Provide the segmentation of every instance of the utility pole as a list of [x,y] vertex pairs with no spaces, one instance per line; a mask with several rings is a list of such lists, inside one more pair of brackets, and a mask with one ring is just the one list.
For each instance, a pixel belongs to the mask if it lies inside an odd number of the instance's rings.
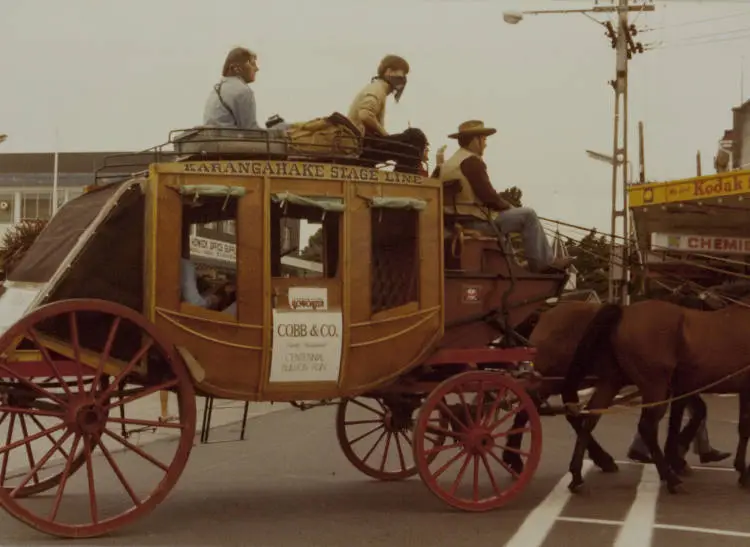
[[[614,137],[613,143],[611,236],[608,299],[611,303],[619,301],[623,305],[629,304],[629,290],[630,274],[629,263],[631,238],[627,195],[628,172],[628,63],[633,54],[643,52],[643,46],[640,42],[635,43],[632,37],[638,33],[634,26],[629,24],[628,12],[633,10],[629,5],[629,0],[618,0],[616,30],[610,22],[606,24],[608,31],[607,35],[611,40],[616,53],[616,77],[610,82],[615,92],[615,100],[613,126]],[[618,219],[622,219],[622,254],[618,253],[616,240]],[[622,181],[622,194],[621,209],[617,209],[618,179]],[[619,258],[620,264],[620,280],[616,279],[616,266]]]

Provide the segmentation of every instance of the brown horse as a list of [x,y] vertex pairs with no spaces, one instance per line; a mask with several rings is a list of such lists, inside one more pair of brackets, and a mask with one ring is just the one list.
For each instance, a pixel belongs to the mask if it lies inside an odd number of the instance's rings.
[[[589,404],[589,409],[601,409],[610,405],[619,383],[630,381],[638,387],[644,404],[638,429],[651,454],[662,480],[666,482],[669,492],[677,492],[681,481],[675,473],[682,439],[676,430],[686,403],[684,399],[673,403],[674,419],[670,419],[670,428],[664,454],[658,444],[658,424],[666,411],[666,404],[669,399],[691,393],[740,393],[739,440],[734,465],[740,475],[739,482],[743,487],[750,487],[750,473],[746,464],[746,453],[750,432],[750,337],[747,330],[750,325],[750,308],[743,304],[734,304],[720,310],[702,311],[687,309],[672,303],[654,300],[647,300],[625,307],[607,304],[601,307],[589,324],[586,334],[581,339],[571,366],[572,370],[586,370],[595,365],[605,372],[605,381],[599,385]],[[571,460],[571,472],[581,485],[580,466],[583,460],[574,454],[575,462]],[[585,449],[587,440],[578,436]]]
[[[540,315],[529,338],[529,343],[537,349],[534,368],[544,379],[542,387],[534,394],[538,400],[544,401],[551,396],[562,395],[565,404],[578,404],[578,389],[592,385],[597,388],[592,399],[593,405],[609,404],[621,389],[630,383],[620,374],[612,374],[620,370],[615,367],[613,358],[598,367],[578,365],[573,369],[570,364],[576,361],[576,351],[582,352],[580,343],[593,320],[604,306],[593,303],[571,302],[562,303]],[[606,472],[616,472],[618,468],[614,460],[593,438],[592,431],[598,421],[598,416],[579,416],[567,413],[566,418],[578,436],[570,469],[573,479],[569,487],[575,493],[583,484],[580,469],[586,449],[596,465]],[[694,437],[705,414],[705,403],[697,396],[684,401],[693,406],[693,414],[688,424],[679,436],[679,447],[687,446]],[[518,454],[506,451],[503,460],[518,472],[523,466]],[[522,434],[510,436],[508,443],[509,448],[520,448],[522,441]],[[523,429],[528,418],[521,412],[515,419],[513,429]],[[683,457],[675,455],[674,464],[676,471],[682,471],[687,465]],[[689,307],[697,305],[693,302],[688,302]]]
[[[577,389],[587,386],[584,379],[576,379],[575,384],[565,385],[565,379],[568,375],[570,366],[579,343],[591,321],[600,309],[602,305],[578,302],[561,303],[540,315],[529,338],[530,345],[536,348],[537,352],[533,367],[544,379],[542,385],[533,395],[538,402],[545,401],[551,396],[560,395],[565,388],[565,402],[579,403]],[[589,436],[586,448],[593,462],[604,472],[618,472],[618,467],[614,459],[593,437]],[[520,455],[511,451],[504,451],[503,460],[517,472],[522,471],[523,465]],[[584,419],[567,413],[566,418],[576,433],[580,435]],[[528,415],[523,411],[516,415],[512,429],[522,429],[528,421]],[[512,449],[520,448],[522,441],[522,434],[508,436],[507,446]]]

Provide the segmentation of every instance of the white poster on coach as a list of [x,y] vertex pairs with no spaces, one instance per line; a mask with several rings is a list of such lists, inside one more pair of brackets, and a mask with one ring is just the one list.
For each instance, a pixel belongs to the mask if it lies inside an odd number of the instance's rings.
[[343,333],[341,311],[319,312],[273,310],[273,336],[271,368],[269,382],[338,382],[341,362]]

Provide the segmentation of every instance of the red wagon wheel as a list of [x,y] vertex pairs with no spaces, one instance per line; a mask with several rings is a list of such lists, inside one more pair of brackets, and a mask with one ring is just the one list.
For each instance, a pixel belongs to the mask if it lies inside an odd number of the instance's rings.
[[[0,503],[12,516],[48,534],[64,537],[93,537],[111,532],[149,513],[167,496],[185,467],[195,436],[196,414],[194,388],[186,368],[153,326],[137,312],[118,304],[98,300],[82,299],[56,302],[32,311],[0,337],[0,353],[6,353],[20,335],[32,341],[43,357],[43,364],[58,381],[56,389],[31,382],[28,363],[0,361],[0,376],[15,380],[26,389],[27,403],[16,407],[13,398],[1,401],[0,410],[18,421],[20,416],[35,416],[46,421],[44,430],[2,447],[0,454],[43,438],[47,443],[46,449],[33,454],[35,462],[14,485],[4,484],[0,491]],[[22,498],[20,489],[33,482],[34,476],[55,467],[60,475],[54,495]],[[173,391],[178,399],[179,419],[175,422],[159,422],[158,391]],[[143,435],[146,430],[156,442],[136,444],[127,439],[133,435]],[[93,382],[84,382],[83,375],[93,375]],[[84,472],[73,474],[77,467],[85,468]]]
[[[339,443],[346,458],[359,470],[365,474],[376,479],[386,481],[395,481],[405,479],[419,473],[413,458],[413,434],[415,419],[414,414],[420,407],[421,399],[414,397],[408,399],[395,396],[387,398],[369,398],[365,403],[364,398],[344,399],[339,403],[336,420],[336,430]],[[438,434],[430,436],[431,446],[439,446],[445,442],[445,436]],[[449,424],[439,412],[432,415],[432,420],[444,428]]]
[[[470,371],[451,377],[439,385],[429,396],[421,408],[415,429],[415,458],[422,480],[433,493],[451,506],[468,511],[487,511],[508,503],[522,491],[535,472],[541,456],[542,444],[541,422],[535,405],[520,383],[501,372]],[[502,460],[503,450],[515,452],[526,459],[522,473],[517,473]],[[442,411],[451,423],[447,429],[438,429],[428,421],[436,409]],[[424,442],[426,435],[444,434],[449,439],[445,445],[433,449]],[[529,423],[525,428],[512,429],[513,417],[522,410],[528,411]],[[505,446],[505,437],[515,433],[522,433],[525,445],[515,449]],[[469,480],[464,480],[468,470]]]

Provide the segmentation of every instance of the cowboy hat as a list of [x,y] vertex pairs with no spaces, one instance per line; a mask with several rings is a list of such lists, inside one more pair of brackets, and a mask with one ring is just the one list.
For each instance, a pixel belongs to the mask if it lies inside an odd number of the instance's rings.
[[485,128],[484,122],[477,120],[469,120],[459,125],[458,132],[448,135],[449,138],[455,139],[462,135],[469,136],[488,136],[496,133],[496,129],[492,128]]

